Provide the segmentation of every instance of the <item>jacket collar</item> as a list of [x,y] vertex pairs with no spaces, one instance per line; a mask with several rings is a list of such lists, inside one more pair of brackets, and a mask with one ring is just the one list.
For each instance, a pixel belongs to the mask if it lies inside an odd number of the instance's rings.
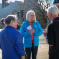
[[58,21],[59,23],[59,17],[57,17],[52,20],[54,21]]
[[7,25],[6,28],[11,28],[16,29],[14,27]]

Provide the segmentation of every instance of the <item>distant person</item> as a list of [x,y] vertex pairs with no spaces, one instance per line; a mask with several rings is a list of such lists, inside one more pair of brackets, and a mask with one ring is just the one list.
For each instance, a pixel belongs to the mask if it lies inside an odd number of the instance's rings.
[[26,53],[27,59],[30,59],[31,57],[31,51],[32,53],[32,59],[36,59],[38,49],[39,43],[39,36],[43,34],[43,30],[40,24],[36,19],[35,12],[33,10],[29,10],[26,14],[26,19],[22,25],[21,26],[20,31],[23,35],[24,39],[24,45]]
[[5,24],[5,20],[7,20],[5,18],[1,18],[1,20],[0,20],[2,24],[6,25]]
[[43,33],[46,38],[47,36],[47,29],[49,24],[52,23],[52,19],[45,29],[44,33]]
[[21,33],[17,30],[14,28],[17,28],[18,22],[17,17],[14,15],[9,15],[5,18],[5,22],[7,26],[0,32],[0,47],[2,50],[2,59],[25,59],[25,55],[24,57],[25,53],[23,43],[23,37]]
[[47,14],[49,18],[52,22],[53,23],[49,24],[47,32],[47,41],[49,45],[49,59],[59,59],[59,19],[58,15],[59,11],[58,7],[55,5],[54,5],[50,7],[49,6]]
[[1,18],[0,21],[0,29],[2,29],[6,27],[6,25],[4,19],[6,18]]

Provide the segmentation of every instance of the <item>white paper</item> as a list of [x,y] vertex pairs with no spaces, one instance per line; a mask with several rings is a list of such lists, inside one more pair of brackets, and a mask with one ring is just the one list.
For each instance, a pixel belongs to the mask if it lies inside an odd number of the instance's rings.
[[33,27],[29,26],[28,25],[27,30],[31,30],[32,28]]

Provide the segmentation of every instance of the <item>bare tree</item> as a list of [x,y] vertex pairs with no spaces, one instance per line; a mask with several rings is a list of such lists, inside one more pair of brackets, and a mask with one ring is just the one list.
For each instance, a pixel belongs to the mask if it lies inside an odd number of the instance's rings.
[[[50,6],[50,1],[48,0],[42,1],[44,0],[40,0],[36,2],[36,0],[28,0],[28,3],[26,0],[27,4],[26,2],[24,6],[25,6],[27,7],[23,9],[27,11],[30,9],[34,10],[36,14],[37,18],[39,22],[42,22],[46,24],[47,24],[48,20],[47,13],[46,9]],[[41,20],[40,21],[40,19],[41,19]],[[43,25],[44,25],[45,24],[43,24]]]
[[[37,9],[36,13],[43,19],[44,19],[45,23],[47,23],[48,17],[47,18],[47,14],[46,11],[47,13],[46,9],[50,6],[50,2],[47,0],[44,1],[40,0],[38,2],[38,4],[36,4],[33,2],[30,1],[30,0],[28,1],[34,5],[32,6],[35,6],[36,11]],[[33,9],[34,9],[34,8],[33,7]]]

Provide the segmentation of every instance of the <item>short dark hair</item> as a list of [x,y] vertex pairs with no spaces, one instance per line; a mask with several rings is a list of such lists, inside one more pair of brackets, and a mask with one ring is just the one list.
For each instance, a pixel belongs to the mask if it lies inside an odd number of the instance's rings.
[[5,22],[7,25],[10,24],[11,20],[15,21],[16,15],[9,15],[6,17],[6,21]]

